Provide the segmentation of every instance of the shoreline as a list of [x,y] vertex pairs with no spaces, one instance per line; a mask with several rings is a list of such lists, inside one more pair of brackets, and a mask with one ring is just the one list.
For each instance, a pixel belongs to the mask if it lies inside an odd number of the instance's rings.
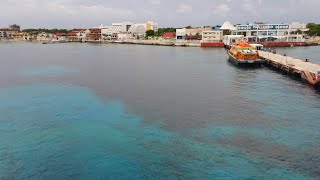
[[[54,43],[52,44],[58,44],[63,43],[61,44],[68,43],[85,43],[104,44],[125,44],[138,45],[157,46],[163,46],[182,47],[193,47],[212,48],[225,48],[223,47],[218,47],[220,46],[214,47],[209,47],[201,46],[201,41],[180,41],[160,40],[141,40],[117,41],[108,41],[107,40],[103,41],[65,41]],[[41,41],[35,40],[31,41],[27,41],[22,39],[9,39],[3,40],[5,39],[0,39],[0,44],[3,43],[19,43],[23,42],[30,43],[42,43]],[[293,46],[296,47],[317,46],[320,46],[320,42],[314,42],[309,41],[304,43],[306,44],[302,46]],[[276,47],[278,46],[273,46]]]

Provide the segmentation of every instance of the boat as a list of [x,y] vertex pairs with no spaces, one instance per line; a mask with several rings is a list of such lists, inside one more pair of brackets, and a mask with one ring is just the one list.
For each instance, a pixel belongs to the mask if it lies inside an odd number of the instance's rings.
[[247,43],[240,41],[235,45],[231,45],[230,50],[228,50],[228,54],[229,56],[228,60],[229,62],[238,66],[245,66],[243,67],[250,66],[255,66],[259,67],[266,62],[265,61],[265,60],[259,58],[259,54],[257,49],[258,48]]

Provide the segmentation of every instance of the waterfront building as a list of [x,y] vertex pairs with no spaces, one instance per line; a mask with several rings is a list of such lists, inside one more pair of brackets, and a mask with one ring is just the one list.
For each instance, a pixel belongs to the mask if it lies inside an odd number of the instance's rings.
[[117,34],[117,40],[127,40],[134,39],[135,38],[133,34],[129,33],[121,33]]
[[128,32],[136,35],[140,37],[144,37],[147,30],[147,24],[143,23],[135,23],[135,24],[131,26]]
[[[105,40],[123,40],[123,38],[128,37],[128,38],[135,37],[144,37],[146,32],[146,31],[151,30],[158,31],[158,24],[151,21],[150,21],[146,23],[121,22],[123,23],[112,23],[112,25],[110,26],[102,27],[101,29],[102,39]],[[124,35],[127,34],[132,34],[132,36],[130,35]]]
[[16,33],[20,32],[20,26],[15,24],[13,25],[11,25],[7,28],[0,28],[0,38],[12,38],[12,34],[16,34]]
[[46,41],[50,40],[54,38],[54,34],[47,33],[43,32],[39,33],[38,33],[36,38],[38,42],[39,41]]
[[86,29],[74,29],[66,35],[68,35],[68,40],[71,41],[81,41],[87,38],[87,35],[90,34],[90,30]]
[[210,31],[202,31],[202,42],[221,42],[223,38],[223,31],[219,30],[212,30]]
[[176,32],[176,39],[185,40],[190,40],[201,39],[202,33],[204,31],[209,31],[213,29],[210,27],[201,27],[199,28],[187,28],[177,29]]
[[226,35],[224,36],[223,37],[223,42],[226,47],[231,47],[229,46],[234,45],[242,41],[244,41],[244,36],[242,35]]
[[235,26],[234,26],[229,22],[224,22],[224,23],[220,28],[220,30],[225,31],[233,31],[237,29]]
[[152,31],[156,32],[158,31],[158,24],[152,21],[148,21],[146,25],[146,31],[150,30],[154,30]]
[[188,28],[176,29],[176,39],[179,40],[186,40],[201,39],[202,33],[204,31],[209,31],[213,29],[210,27],[202,27],[200,28]]
[[57,32],[54,37],[56,41],[61,42],[66,42],[67,40],[67,33],[65,33]]
[[24,32],[15,32],[11,34],[11,37],[14,39],[25,39],[25,38],[28,34]]
[[0,29],[0,39],[3,38],[7,38],[7,31],[3,29]]
[[165,34],[161,37],[164,39],[175,39],[176,37],[176,33],[174,32],[168,32],[164,33]]
[[244,35],[244,40],[248,42],[305,42],[306,31],[310,30],[306,28],[306,24],[300,23],[294,22],[296,23],[286,24],[287,23],[281,24],[277,24],[257,23],[249,24],[237,25],[235,30],[232,30],[232,35]]
[[102,38],[102,29],[104,28],[102,24],[96,27],[92,27],[94,28],[89,29],[89,31],[86,31],[86,39],[90,41],[100,41]]
[[19,32],[20,30],[20,25],[14,24],[12,25],[10,25],[9,28],[10,31],[14,31]]

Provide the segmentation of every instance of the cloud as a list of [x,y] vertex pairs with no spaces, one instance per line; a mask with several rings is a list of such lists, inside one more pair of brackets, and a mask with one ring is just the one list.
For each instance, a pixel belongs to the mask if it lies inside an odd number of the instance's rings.
[[186,14],[187,13],[191,13],[193,9],[192,10],[192,6],[189,5],[184,3],[183,3],[179,4],[179,5],[176,11],[178,13]]
[[158,5],[161,4],[161,0],[148,0],[148,2],[154,5]]
[[307,23],[310,22],[320,23],[319,14],[320,0],[270,0],[266,1],[260,0],[184,0],[142,0],[138,1],[124,0],[1,0],[0,11],[0,27],[4,27],[14,23],[20,24],[24,28],[32,27],[59,28],[90,27],[99,24],[110,24],[113,22],[130,21],[137,22],[144,22],[147,20],[157,21],[160,27],[165,27],[169,26],[176,27],[182,27],[188,25],[198,26],[222,24],[226,19],[234,23],[242,23],[260,21],[266,21],[273,23],[298,21]]
[[224,16],[228,13],[230,12],[230,6],[229,8],[228,4],[221,4],[217,6],[216,6],[213,11],[214,14],[217,15]]

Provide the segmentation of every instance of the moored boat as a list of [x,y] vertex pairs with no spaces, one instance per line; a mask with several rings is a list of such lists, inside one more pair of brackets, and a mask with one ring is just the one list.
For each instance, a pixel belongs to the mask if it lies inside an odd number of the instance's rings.
[[243,42],[240,42],[235,45],[232,45],[230,49],[231,50],[228,50],[229,59],[228,57],[229,62],[230,62],[238,66],[258,66],[258,67],[265,63],[265,60],[259,58],[259,54],[256,48],[257,47],[252,46],[247,43]]

